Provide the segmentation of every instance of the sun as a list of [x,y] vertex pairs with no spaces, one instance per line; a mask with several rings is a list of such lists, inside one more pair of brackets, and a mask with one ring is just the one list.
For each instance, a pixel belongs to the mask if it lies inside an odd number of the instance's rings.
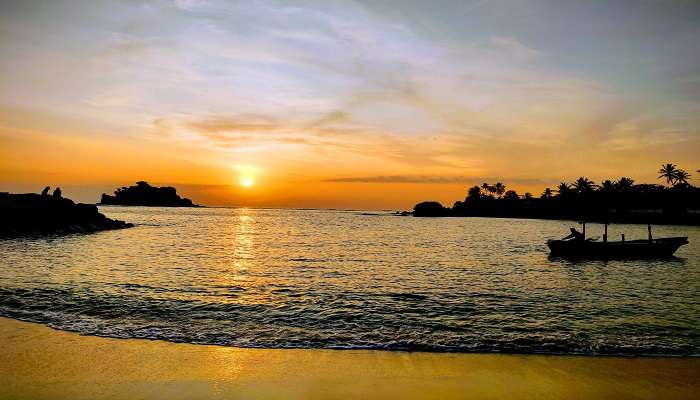
[[246,188],[250,188],[256,185],[256,179],[259,175],[261,173],[261,169],[255,166],[249,165],[236,165],[232,167],[236,170],[235,180],[237,178],[240,186]]

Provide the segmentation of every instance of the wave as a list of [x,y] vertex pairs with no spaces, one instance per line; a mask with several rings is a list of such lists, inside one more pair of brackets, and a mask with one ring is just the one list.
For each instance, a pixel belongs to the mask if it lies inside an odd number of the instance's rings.
[[[348,350],[353,349],[437,352],[599,355],[617,355],[636,356],[647,355],[700,356],[699,335],[691,330],[675,332],[676,339],[663,338],[663,332],[645,335],[632,331],[591,333],[577,333],[518,327],[518,322],[505,326],[488,325],[481,322],[470,328],[459,327],[450,322],[452,315],[435,316],[428,308],[422,310],[418,305],[431,300],[428,296],[412,293],[385,293],[384,297],[408,303],[403,315],[382,312],[380,308],[350,307],[337,301],[334,308],[316,308],[298,309],[293,306],[288,309],[262,304],[245,304],[152,298],[128,295],[118,296],[61,288],[0,288],[0,316],[44,324],[53,328],[88,335],[118,338],[165,340],[172,342],[232,346],[246,348],[315,348]],[[288,289],[274,289],[274,293],[299,295]]]

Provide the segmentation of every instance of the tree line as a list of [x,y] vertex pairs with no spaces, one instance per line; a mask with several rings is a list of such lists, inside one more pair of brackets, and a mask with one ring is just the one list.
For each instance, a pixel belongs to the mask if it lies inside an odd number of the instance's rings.
[[624,176],[614,180],[608,179],[597,184],[583,175],[571,183],[561,182],[554,188],[546,188],[538,197],[529,192],[521,195],[513,190],[508,190],[503,182],[485,183],[469,188],[465,199],[455,202],[452,207],[448,208],[437,202],[429,201],[417,204],[413,211],[413,216],[465,216],[582,219],[610,222],[666,223],[681,224],[700,224],[700,189],[688,183],[691,174],[670,163],[661,165],[659,179],[663,180],[664,184],[638,184],[632,179]]

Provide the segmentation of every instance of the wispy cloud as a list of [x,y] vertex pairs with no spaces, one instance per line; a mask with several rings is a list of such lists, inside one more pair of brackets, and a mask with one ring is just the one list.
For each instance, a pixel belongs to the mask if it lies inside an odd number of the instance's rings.
[[523,44],[515,38],[511,37],[502,37],[498,36],[490,38],[490,43],[496,47],[502,49],[507,52],[515,58],[523,60],[530,60],[541,55],[541,51],[534,49]]
[[518,185],[541,185],[552,184],[558,180],[554,179],[549,180],[522,178],[503,179],[503,177],[486,177],[464,176],[430,176],[408,175],[396,175],[392,176],[376,176],[354,177],[346,177],[327,179],[326,182],[353,183],[408,183],[431,184],[474,184],[484,182],[490,182],[503,181]]

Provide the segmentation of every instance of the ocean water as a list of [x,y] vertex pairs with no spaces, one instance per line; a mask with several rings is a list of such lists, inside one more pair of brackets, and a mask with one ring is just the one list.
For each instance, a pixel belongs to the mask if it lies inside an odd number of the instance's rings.
[[[45,324],[55,328],[108,337],[161,339],[178,342],[264,348],[314,348],[523,353],[700,355],[700,227],[657,226],[655,236],[689,236],[690,244],[682,247],[672,260],[638,261],[567,261],[549,258],[545,240],[566,235],[573,221],[469,218],[426,219],[349,211],[256,209],[100,207],[107,216],[135,223],[136,228],[82,235],[0,240],[0,315]],[[646,225],[612,225],[610,231],[611,240],[624,231],[628,239],[646,237]],[[601,235],[602,226],[588,225],[588,235]]]

